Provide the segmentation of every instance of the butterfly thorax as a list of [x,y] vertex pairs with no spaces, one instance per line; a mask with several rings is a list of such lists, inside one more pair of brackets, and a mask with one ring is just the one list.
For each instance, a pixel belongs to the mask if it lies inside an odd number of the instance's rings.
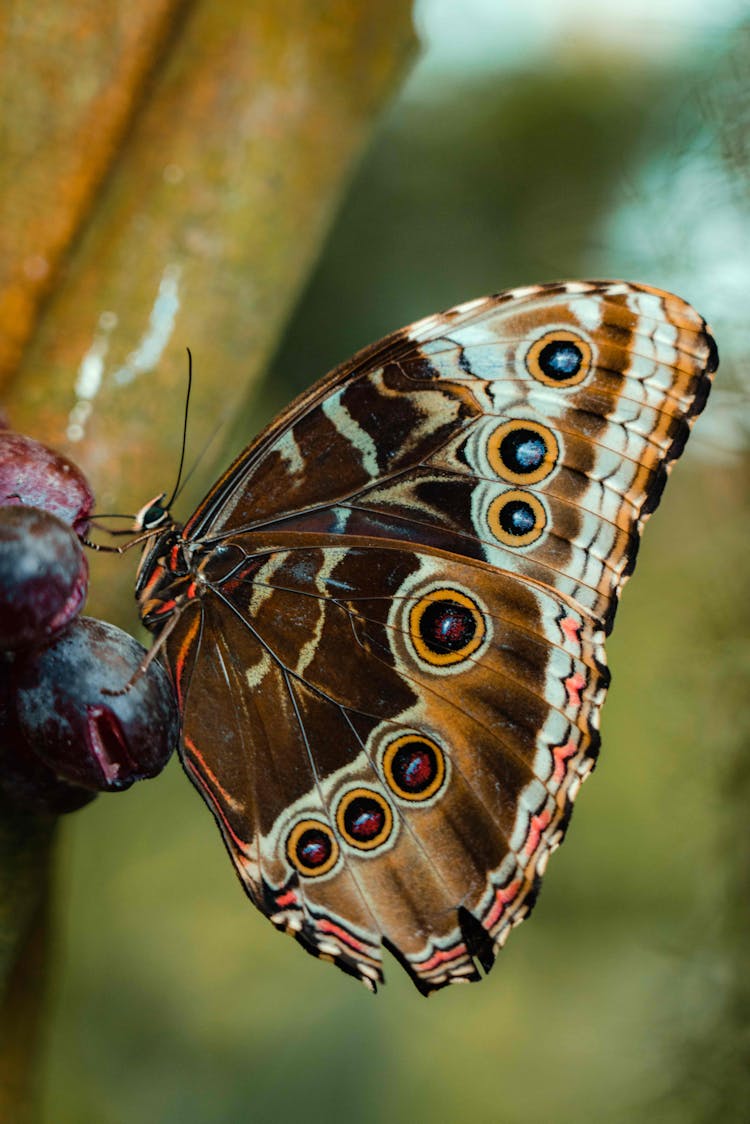
[[159,631],[166,619],[174,610],[182,597],[187,593],[191,579],[191,568],[190,559],[185,549],[181,526],[171,523],[158,536],[146,542],[139,566],[136,580],[135,594],[143,624],[152,631]]
[[226,583],[241,569],[241,580],[248,580],[258,565],[236,542],[192,539],[184,535],[182,525],[171,522],[162,532],[145,547],[137,575],[135,592],[143,624],[152,631],[159,632],[170,616],[202,598],[205,593]]

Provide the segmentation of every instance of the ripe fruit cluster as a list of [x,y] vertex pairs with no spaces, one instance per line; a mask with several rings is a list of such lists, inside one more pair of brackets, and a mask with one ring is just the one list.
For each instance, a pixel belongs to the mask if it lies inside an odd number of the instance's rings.
[[79,615],[87,595],[88,567],[80,539],[87,531],[94,498],[84,476],[73,463],[35,440],[0,428],[0,792],[15,803],[38,812],[70,812],[89,802],[98,791],[117,791],[162,771],[177,740],[179,718],[169,676],[157,662],[143,666],[145,651],[130,635],[110,624]]

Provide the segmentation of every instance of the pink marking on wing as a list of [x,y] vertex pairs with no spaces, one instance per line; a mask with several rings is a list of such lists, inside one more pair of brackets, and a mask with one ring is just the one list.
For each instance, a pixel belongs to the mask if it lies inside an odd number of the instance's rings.
[[283,894],[276,898],[276,904],[281,908],[294,904],[298,902],[297,894],[291,890]]
[[567,616],[560,621],[560,626],[567,639],[573,643],[579,643],[581,627],[581,623],[571,616]]
[[580,707],[581,703],[581,689],[586,685],[586,679],[579,671],[565,679],[564,684],[568,694],[569,703],[576,707]]
[[363,953],[372,959],[371,951],[365,943],[360,941],[341,927],[326,919],[322,918],[317,921],[317,927],[324,932],[333,934],[356,951]]
[[562,745],[553,747],[553,754],[555,762],[555,768],[551,779],[553,783],[557,785],[561,784],[566,772],[566,764],[569,758],[575,755],[577,751],[577,746],[571,741]]
[[527,859],[531,857],[537,849],[542,835],[544,831],[549,824],[551,817],[551,811],[548,809],[540,814],[537,814],[531,817],[530,829],[523,849],[520,855],[524,855]]
[[522,883],[521,879],[517,879],[505,887],[496,891],[495,899],[495,903],[482,923],[486,929],[491,929],[501,917],[506,907],[517,895],[521,887]]
[[429,971],[443,963],[456,959],[466,954],[466,945],[462,942],[446,950],[438,950],[426,961],[415,964],[420,973]]

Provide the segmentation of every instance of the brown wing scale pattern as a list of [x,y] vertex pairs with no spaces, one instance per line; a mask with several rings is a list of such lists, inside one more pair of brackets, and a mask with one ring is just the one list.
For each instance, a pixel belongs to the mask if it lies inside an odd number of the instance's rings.
[[381,946],[395,953],[422,993],[478,977],[477,962],[488,970],[512,926],[529,914],[549,855],[562,839],[577,791],[597,758],[599,713],[608,682],[603,646],[623,583],[634,565],[640,534],[707,393],[717,354],[704,322],[682,300],[646,287],[604,282],[540,286],[475,301],[412,326],[365,351],[310,390],[230,467],[183,530],[173,525],[144,555],[137,590],[144,622],[158,632],[165,625],[166,657],[181,696],[184,765],[212,809],[248,895],[275,925],[373,988],[382,977]]

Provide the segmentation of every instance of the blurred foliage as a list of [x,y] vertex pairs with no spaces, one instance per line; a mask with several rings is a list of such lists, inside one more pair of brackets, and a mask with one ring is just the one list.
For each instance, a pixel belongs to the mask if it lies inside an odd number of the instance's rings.
[[[66,826],[63,868],[65,946],[50,1042],[45,1119],[51,1124],[178,1124],[281,1120],[382,1122],[468,1119],[484,1124],[535,1122],[745,1122],[748,1114],[748,876],[745,813],[748,791],[746,551],[748,494],[746,460],[702,460],[692,446],[679,466],[646,539],[608,649],[615,681],[603,716],[603,757],[578,806],[566,845],[554,859],[535,916],[510,941],[488,982],[421,1000],[395,963],[387,964],[388,986],[378,1000],[282,938],[245,902],[208,814],[177,768],[122,797],[104,797]],[[722,141],[736,106],[747,105],[747,65],[723,92],[713,79],[722,57],[739,49],[730,36],[712,52],[663,64],[582,49],[494,75],[410,87],[389,113],[362,166],[267,379],[229,441],[236,449],[291,396],[351,351],[412,318],[506,285],[586,274],[626,275],[665,286],[684,273],[695,240],[710,241],[725,216],[697,201],[687,227],[669,161],[688,167]],[[723,377],[746,361],[731,328],[747,311],[706,295],[698,277],[688,277],[681,293],[718,325]],[[618,209],[627,201],[641,217],[648,236],[631,245],[616,238]],[[644,173],[657,169],[664,195],[642,198]],[[236,295],[219,285],[226,316],[237,315]],[[733,158],[723,172],[733,183],[748,167]]]

